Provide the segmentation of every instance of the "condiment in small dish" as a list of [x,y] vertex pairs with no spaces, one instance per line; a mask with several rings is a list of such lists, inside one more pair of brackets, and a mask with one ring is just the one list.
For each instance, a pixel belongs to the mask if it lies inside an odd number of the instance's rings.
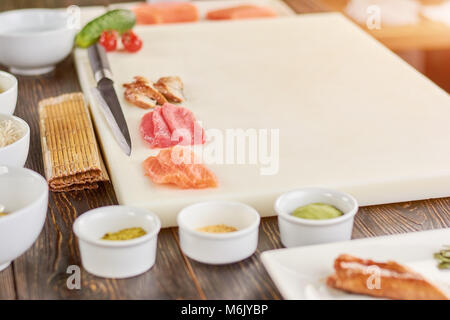
[[6,165],[10,166],[23,167],[28,156],[30,135],[30,129],[27,123],[23,120],[15,116],[4,114],[0,114],[0,165]]
[[11,115],[14,113],[17,101],[18,89],[18,81],[13,75],[3,71],[0,71],[0,114],[6,114]]
[[[107,206],[91,210],[83,214],[76,219],[73,226],[74,233],[78,238],[82,264],[88,272],[97,276],[108,278],[128,278],[144,273],[154,265],[156,257],[157,241],[157,236],[160,230],[161,224],[157,215],[146,210],[127,206]],[[140,232],[138,237],[135,232],[141,228],[145,233]]]
[[237,262],[250,257],[255,251],[257,246],[259,229],[260,217],[257,211],[253,208],[245,204],[237,202],[217,201],[211,201],[194,204],[183,209],[179,214],[177,220],[179,228],[180,247],[186,255],[192,259],[207,264],[225,264]]
[[280,232],[281,241],[285,247],[291,247],[316,244],[329,242],[350,240],[352,232],[354,216],[358,210],[358,205],[356,200],[350,195],[339,191],[322,188],[302,188],[282,194],[275,202],[275,211],[277,212]]

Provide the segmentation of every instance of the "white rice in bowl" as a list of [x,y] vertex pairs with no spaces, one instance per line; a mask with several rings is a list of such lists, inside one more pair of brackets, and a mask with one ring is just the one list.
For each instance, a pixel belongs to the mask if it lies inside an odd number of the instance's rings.
[[25,133],[25,132],[22,126],[17,122],[13,120],[9,119],[0,119],[0,148],[5,147],[17,141],[23,137]]

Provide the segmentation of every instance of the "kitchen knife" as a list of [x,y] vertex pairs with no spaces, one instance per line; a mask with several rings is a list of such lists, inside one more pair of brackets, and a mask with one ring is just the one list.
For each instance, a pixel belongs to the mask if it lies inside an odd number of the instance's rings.
[[88,49],[88,53],[90,64],[98,87],[93,91],[98,93],[99,101],[103,112],[116,140],[125,154],[130,155],[131,153],[131,140],[127,124],[124,117],[123,112],[113,85],[112,74],[106,54],[105,50],[100,44],[93,44]]

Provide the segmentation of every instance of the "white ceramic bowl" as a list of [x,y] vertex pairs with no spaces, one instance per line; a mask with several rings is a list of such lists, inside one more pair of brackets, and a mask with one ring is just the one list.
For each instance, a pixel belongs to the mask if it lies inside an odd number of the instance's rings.
[[46,181],[43,177],[31,170],[23,168],[0,166],[0,204],[5,206],[5,211],[9,214],[0,218],[0,271],[8,266],[10,262],[24,253],[35,241],[39,235],[45,222],[48,203],[48,186]]
[[[75,220],[73,227],[74,232],[78,239],[82,263],[84,268],[90,273],[100,277],[111,278],[123,278],[132,277],[144,273],[154,265],[156,257],[157,242],[157,238],[161,225],[160,221],[157,215],[146,210],[127,206],[107,206],[91,210],[83,214]],[[141,227],[148,233],[141,237],[129,240],[119,241],[102,240],[101,238],[108,232],[115,232],[124,229],[134,227]]]
[[0,114],[0,121],[7,120],[11,120],[24,132],[21,138],[11,144],[4,147],[0,147],[0,165],[6,165],[10,166],[23,167],[27,159],[29,150],[30,133],[30,129],[27,123],[23,120],[15,116],[3,114]]
[[[207,264],[225,264],[237,262],[250,257],[257,249],[260,217],[257,211],[251,207],[242,203],[222,201],[211,201],[194,204],[183,209],[179,214],[177,219],[179,230],[180,245],[183,252],[192,259]],[[207,226],[223,224],[235,227],[238,231],[228,233],[216,234],[197,231],[196,229]]]
[[[339,191],[322,188],[302,188],[282,194],[275,202],[275,210],[278,215],[278,219],[281,241],[285,247],[293,247],[339,241],[351,240],[354,217],[358,210],[358,205],[356,200],[350,195]],[[342,211],[343,215],[337,218],[322,220],[314,220],[298,218],[290,214],[298,207],[310,204],[312,203],[323,203],[331,205]]]
[[11,115],[14,113],[17,101],[18,89],[18,82],[16,78],[12,75],[6,72],[0,71],[0,114],[7,114]]
[[0,63],[9,67],[12,73],[24,75],[36,75],[46,73],[52,71],[57,63],[61,61],[68,56],[73,47],[76,30],[69,25],[69,17],[64,9],[24,9],[20,10],[7,11],[0,14]]

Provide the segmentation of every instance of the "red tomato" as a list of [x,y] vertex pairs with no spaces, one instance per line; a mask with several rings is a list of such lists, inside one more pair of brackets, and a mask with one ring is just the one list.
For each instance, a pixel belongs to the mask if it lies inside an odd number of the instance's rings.
[[116,50],[117,44],[117,32],[113,30],[107,30],[102,33],[100,37],[99,42],[105,49],[108,52]]
[[125,49],[129,52],[135,52],[139,51],[142,47],[142,41],[134,32],[130,30],[122,34],[121,40]]

